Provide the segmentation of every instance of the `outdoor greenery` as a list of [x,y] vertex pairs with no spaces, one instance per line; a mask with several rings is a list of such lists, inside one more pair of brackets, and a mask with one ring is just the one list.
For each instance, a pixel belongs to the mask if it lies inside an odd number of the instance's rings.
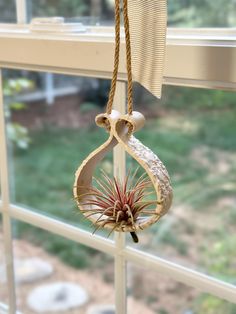
[[236,308],[235,304],[229,303],[220,299],[216,298],[212,296],[206,295],[202,295],[197,301],[194,309],[196,314],[217,314],[228,313],[232,314],[235,313],[236,309]]
[[30,20],[35,17],[46,17],[61,16],[65,18],[67,22],[81,22],[85,24],[91,24],[93,25],[97,23],[107,24],[107,23],[111,24],[113,19],[113,0],[79,0],[75,1],[71,0],[62,0],[58,1],[52,0],[46,0],[38,1],[28,0],[27,3],[28,18],[30,22]]
[[8,137],[12,144],[16,146],[21,149],[27,149],[30,142],[30,138],[29,137],[27,128],[16,122],[11,122],[11,112],[26,109],[26,105],[24,103],[15,101],[11,98],[16,94],[19,94],[23,92],[26,92],[34,88],[33,82],[27,79],[23,78],[19,78],[17,79],[6,79],[3,83],[3,91],[5,98],[5,116],[7,120],[7,131]]
[[235,13],[235,9],[236,1],[234,0],[227,1],[217,0],[181,0],[183,1],[168,0],[168,7],[169,8],[168,15],[169,26],[192,27],[231,27],[235,26],[236,17]]
[[[222,27],[235,26],[236,18],[235,8],[236,2],[235,0],[231,0],[223,2],[222,0],[180,0],[182,1],[168,0],[168,23],[170,26],[191,27]],[[113,12],[114,0],[92,0],[88,1],[84,0],[74,1],[62,0],[58,1],[52,0],[48,1],[32,2],[31,7],[33,12],[33,16],[54,16],[59,15],[67,17],[78,17],[88,16],[92,22],[94,17],[97,17],[101,24],[106,20],[113,21]]]
[[[235,94],[230,92],[203,90],[176,87],[168,87],[164,89],[162,102],[157,102],[149,95],[145,95],[140,99],[145,102],[146,111],[151,111],[153,118],[148,120],[146,125],[136,136],[146,145],[152,148],[165,163],[172,178],[175,197],[173,212],[177,212],[179,207],[187,208],[185,220],[178,220],[173,224],[168,224],[169,215],[146,232],[142,233],[143,237],[151,235],[153,239],[144,249],[165,256],[165,251],[171,250],[172,254],[186,258],[193,267],[200,267],[204,271],[221,279],[234,283],[236,279],[236,275],[234,263],[234,251],[236,240],[233,231],[236,225],[235,182],[236,158],[236,108],[234,104]],[[107,133],[92,123],[85,128],[81,129],[60,128],[47,125],[41,130],[30,130],[31,143],[26,152],[15,148],[11,190],[16,202],[41,211],[45,214],[55,216],[86,229],[92,231],[91,224],[84,220],[77,210],[72,196],[73,174],[77,167],[87,155],[107,139]],[[15,231],[16,236],[25,238],[34,243],[39,244],[47,250],[72,266],[81,268],[94,266],[92,256],[96,256],[99,252],[54,235],[50,235],[50,241],[46,241],[47,236],[43,230],[36,230],[31,226],[18,222]],[[218,303],[226,314],[234,314],[236,309],[228,303],[209,296],[198,298],[194,304],[196,313],[212,314]],[[112,156],[111,154],[102,162],[101,167],[112,173]],[[88,109],[85,102],[82,106],[81,114],[94,110],[96,103],[88,103]],[[194,249],[199,258],[195,261],[191,261],[190,251]],[[128,157],[127,164],[128,168],[136,167]],[[137,106],[142,112],[143,104],[139,102]],[[227,205],[220,205],[224,200]],[[105,232],[100,233],[106,237]],[[142,246],[142,237],[140,241]]]

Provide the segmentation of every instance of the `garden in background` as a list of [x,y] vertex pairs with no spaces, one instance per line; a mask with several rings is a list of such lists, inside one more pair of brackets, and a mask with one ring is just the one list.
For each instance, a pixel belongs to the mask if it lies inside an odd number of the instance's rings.
[[[236,223],[236,116],[235,93],[231,92],[167,86],[164,87],[162,100],[158,101],[140,86],[135,86],[135,108],[146,116],[146,125],[136,135],[144,144],[152,149],[164,162],[171,176],[174,190],[174,204],[169,213],[158,223],[140,234],[140,243],[134,247],[208,274],[234,284],[236,280],[235,255],[236,239],[235,231]],[[55,97],[53,103],[48,104],[44,95],[33,101],[24,96],[34,95],[40,86],[31,72],[24,79],[18,80],[11,78],[5,84],[6,108],[8,124],[11,186],[11,197],[13,202],[73,224],[92,232],[93,228],[81,216],[77,210],[72,195],[72,189],[75,170],[84,158],[107,138],[107,133],[95,125],[94,119],[97,113],[103,112],[109,87],[109,81],[54,76],[58,88],[68,85],[77,86],[77,92]],[[143,302],[152,313],[170,314],[174,313],[213,314],[233,314],[236,310],[235,306],[222,300],[209,296],[164,278],[157,285],[153,272],[146,269],[139,271],[130,265],[133,270],[129,290],[136,300]],[[43,250],[74,269],[86,272],[99,268],[105,282],[113,282],[113,264],[98,252],[57,236],[35,228],[23,223],[17,222],[14,226],[15,237],[35,246],[40,246]],[[100,165],[108,173],[112,174],[112,156],[110,153]],[[137,167],[128,157],[126,166],[133,168]],[[106,237],[106,233],[100,231],[101,235]]]

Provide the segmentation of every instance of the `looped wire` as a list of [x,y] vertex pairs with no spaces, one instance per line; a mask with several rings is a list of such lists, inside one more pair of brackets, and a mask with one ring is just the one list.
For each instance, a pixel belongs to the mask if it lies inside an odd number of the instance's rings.
[[120,7],[120,0],[115,0],[115,44],[114,65],[113,74],[111,84],[107,106],[106,111],[109,115],[111,113],[113,104],[116,87],[118,72],[119,64],[120,42],[120,12],[124,11],[123,12],[124,20],[125,38],[126,48],[126,56],[127,78],[128,76],[127,85],[127,101],[128,99],[127,110],[128,114],[132,114],[133,108],[133,92],[132,77],[131,54],[130,34],[129,29],[128,6],[128,0],[123,0],[123,11]]

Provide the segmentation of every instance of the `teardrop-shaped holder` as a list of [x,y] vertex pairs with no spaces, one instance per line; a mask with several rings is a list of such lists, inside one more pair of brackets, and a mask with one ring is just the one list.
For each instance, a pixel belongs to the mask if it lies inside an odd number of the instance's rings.
[[101,226],[101,223],[99,218],[100,214],[94,215],[88,215],[91,209],[96,210],[96,206],[86,204],[86,200],[88,197],[87,192],[92,186],[92,180],[95,169],[99,162],[103,159],[107,152],[111,150],[119,143],[122,145],[126,152],[136,160],[147,173],[153,185],[157,199],[157,205],[152,215],[138,217],[133,226],[126,225],[116,226],[115,228],[115,223],[110,223],[105,225],[104,228],[109,229],[113,229],[120,232],[131,232],[145,229],[156,222],[167,212],[171,205],[172,201],[172,189],[169,176],[165,167],[161,161],[150,149],[145,146],[137,139],[133,135],[134,132],[143,127],[145,120],[144,116],[140,112],[133,111],[132,115],[121,115],[117,110],[112,110],[111,114],[99,114],[96,118],[96,122],[98,126],[106,128],[110,135],[107,141],[89,155],[82,163],[76,172],[73,193],[78,205],[82,212],[94,225]]

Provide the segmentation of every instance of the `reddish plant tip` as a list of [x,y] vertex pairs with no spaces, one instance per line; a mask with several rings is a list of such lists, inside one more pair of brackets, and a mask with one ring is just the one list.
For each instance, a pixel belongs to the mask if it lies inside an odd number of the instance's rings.
[[144,215],[153,214],[151,207],[157,204],[157,201],[148,201],[146,198],[152,194],[150,190],[152,186],[151,181],[148,176],[144,174],[135,180],[137,173],[137,169],[131,177],[130,172],[122,181],[116,177],[110,178],[106,173],[102,171],[101,178],[94,178],[94,185],[97,187],[90,187],[79,202],[84,208],[83,212],[86,217],[89,217],[100,214],[95,224],[97,225],[95,231],[109,224],[113,226],[109,235],[115,230],[121,230],[126,226],[131,227],[132,230],[131,235],[134,242],[138,242],[138,238],[135,232],[136,230],[136,223],[140,216],[141,215],[146,214]]

